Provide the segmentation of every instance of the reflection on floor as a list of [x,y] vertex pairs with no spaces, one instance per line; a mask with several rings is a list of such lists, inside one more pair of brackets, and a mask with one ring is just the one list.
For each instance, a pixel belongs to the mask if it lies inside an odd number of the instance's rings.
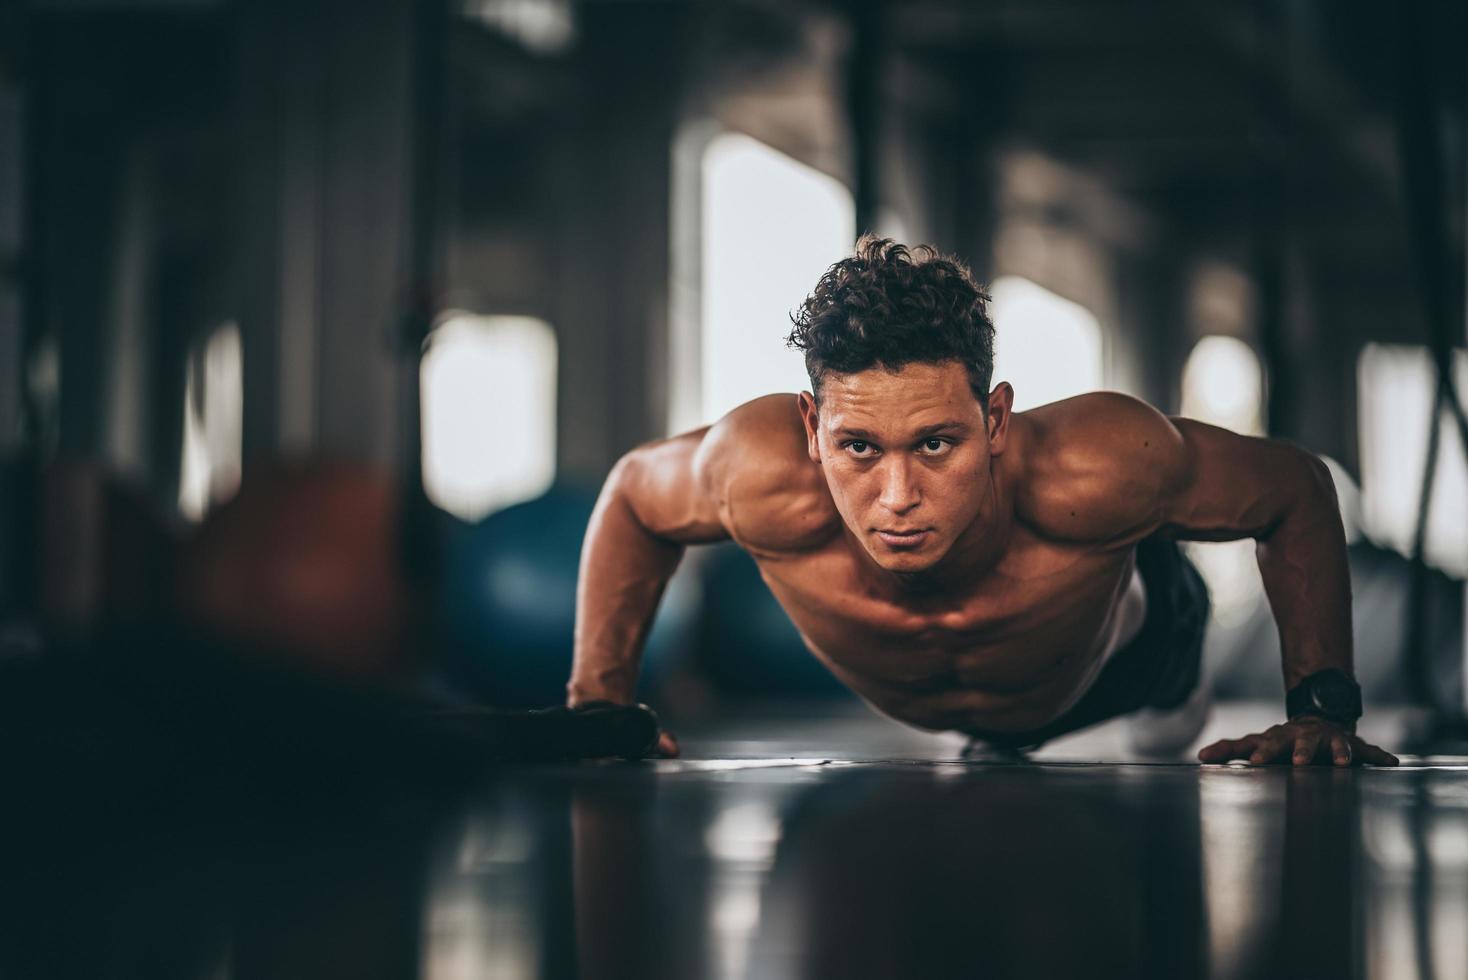
[[[89,809],[8,835],[0,897],[0,976],[293,977],[756,977],[1454,977],[1468,975],[1468,760],[1410,760],[1398,771],[1089,763],[1122,757],[1106,728],[1053,746],[1033,765],[979,765],[957,762],[958,739],[913,732],[850,709],[756,714],[683,730],[684,760],[507,768],[449,794],[373,777],[322,793],[301,781],[195,804],[161,778],[152,800],[86,797]],[[1274,708],[1247,706],[1223,710],[1209,734],[1241,734],[1271,720]],[[1390,749],[1390,714],[1373,722]]]
[[[1468,900],[1468,759],[1376,772],[1080,762],[1124,756],[1116,726],[1050,746],[1033,766],[970,765],[956,761],[957,737],[928,735],[848,712],[801,720],[771,711],[686,736],[686,758],[648,769],[616,766],[522,773],[464,816],[458,833],[442,841],[431,879],[424,957],[426,976],[986,977],[1444,977],[1468,974],[1461,929]],[[1204,739],[1256,730],[1272,722],[1272,707],[1248,705],[1223,709]],[[1399,716],[1376,718],[1374,736],[1387,742]]]

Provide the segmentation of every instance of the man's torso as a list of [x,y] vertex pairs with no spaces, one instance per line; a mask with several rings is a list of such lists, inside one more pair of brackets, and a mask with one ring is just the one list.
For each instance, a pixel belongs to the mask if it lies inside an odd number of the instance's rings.
[[771,499],[736,501],[742,517],[731,532],[754,558],[764,579],[816,657],[879,710],[914,725],[935,729],[1032,730],[1054,719],[1075,703],[1100,671],[1108,654],[1137,634],[1145,611],[1145,595],[1136,574],[1134,536],[1104,533],[1060,519],[1057,504],[1075,519],[1074,501],[1085,499],[1085,489],[1065,486],[1074,475],[1045,461],[1065,457],[1052,443],[1068,412],[1085,410],[1063,402],[1012,418],[1019,445],[1008,462],[1010,478],[1023,485],[1013,533],[997,563],[959,593],[936,598],[897,594],[876,586],[863,569],[864,554],[846,531],[818,467],[804,456],[798,416],[790,410],[789,431],[770,441],[778,452],[791,454],[781,492]]

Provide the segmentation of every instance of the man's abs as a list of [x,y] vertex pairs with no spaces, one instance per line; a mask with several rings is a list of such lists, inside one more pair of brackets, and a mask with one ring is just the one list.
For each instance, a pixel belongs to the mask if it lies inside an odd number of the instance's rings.
[[1111,654],[1136,636],[1146,615],[1146,598],[1131,549],[1110,553],[1054,552],[1009,567],[1022,575],[997,574],[977,585],[968,599],[939,607],[867,596],[839,553],[806,556],[790,561],[760,561],[762,574],[812,650],[841,680],[881,711],[910,724],[937,730],[975,728],[1015,732],[1037,728],[1062,714],[1088,690]]

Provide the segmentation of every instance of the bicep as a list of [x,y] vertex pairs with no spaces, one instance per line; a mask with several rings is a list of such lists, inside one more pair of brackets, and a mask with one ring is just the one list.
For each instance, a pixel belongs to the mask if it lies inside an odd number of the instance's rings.
[[1167,419],[1179,437],[1172,441],[1172,456],[1164,470],[1167,477],[1161,509],[1162,522],[1157,532],[1172,538],[1212,541],[1267,537],[1297,503],[1319,489],[1322,464],[1306,450],[1288,441],[1247,436],[1188,418],[1176,417]]
[[712,489],[706,441],[710,429],[706,427],[663,440],[643,445],[630,452],[618,463],[616,476],[618,487],[637,521],[653,535],[681,544],[705,543],[727,539],[729,535],[721,519],[719,503]]

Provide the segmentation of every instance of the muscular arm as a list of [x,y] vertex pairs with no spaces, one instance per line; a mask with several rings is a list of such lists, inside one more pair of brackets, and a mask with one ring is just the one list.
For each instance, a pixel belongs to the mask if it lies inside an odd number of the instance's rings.
[[1313,455],[1289,441],[1245,436],[1188,418],[1169,418],[1143,402],[1116,392],[1099,392],[1056,404],[1052,416],[1039,418],[1043,436],[1040,451],[1065,477],[1051,481],[1050,499],[1040,501],[1046,526],[1121,546],[1153,534],[1176,539],[1219,541],[1253,538],[1264,585],[1279,628],[1286,688],[1313,672],[1330,667],[1350,671],[1352,660],[1350,588],[1344,532],[1329,470]]
[[[1146,502],[1133,529],[1184,539],[1219,541],[1253,537],[1263,582],[1280,634],[1284,683],[1287,690],[1314,672],[1332,667],[1351,673],[1353,657],[1350,579],[1344,532],[1333,485],[1327,467],[1304,449],[1283,440],[1248,437],[1186,418],[1165,418],[1142,403],[1112,395],[1114,402],[1105,442],[1123,466],[1148,475],[1131,481],[1145,490],[1139,497]],[[1236,740],[1222,740],[1203,749],[1198,756],[1209,763],[1244,757],[1257,764],[1290,757],[1297,765],[1323,759],[1342,765],[1359,762],[1394,765],[1397,758],[1323,718],[1303,717]]]
[[706,489],[709,469],[704,444],[708,429],[703,429],[637,448],[620,459],[606,480],[588,526],[581,557],[578,582],[573,670],[568,687],[568,704],[573,707],[589,701],[632,702],[642,649],[660,598],[688,544],[717,541],[728,537],[719,517],[717,505]]
[[[1169,418],[1143,402],[1119,393],[1103,392],[1077,398],[1068,415],[1049,425],[1064,436],[1050,442],[1065,464],[1065,508],[1050,507],[1053,514],[1081,510],[1088,535],[1126,544],[1154,533],[1176,539],[1219,541],[1253,538],[1264,585],[1278,625],[1283,656],[1282,669],[1287,689],[1312,672],[1330,667],[1352,670],[1350,585],[1344,532],[1332,483],[1326,466],[1304,449],[1285,440],[1249,437],[1187,418]],[[1073,506],[1076,494],[1087,504],[1083,509]]]
[[1316,457],[1290,442],[1244,436],[1190,419],[1176,418],[1169,420],[1178,435],[1169,469],[1176,482],[1164,502],[1161,532],[1177,538],[1218,541],[1249,537],[1256,539],[1256,555],[1281,642],[1283,679],[1287,690],[1307,676],[1326,667],[1352,671],[1351,593],[1345,536],[1329,469]]

